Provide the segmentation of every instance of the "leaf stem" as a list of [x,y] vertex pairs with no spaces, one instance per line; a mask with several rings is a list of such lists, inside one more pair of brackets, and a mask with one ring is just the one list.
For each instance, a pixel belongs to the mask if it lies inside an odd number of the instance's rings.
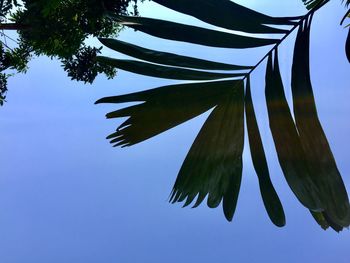
[[305,15],[301,17],[299,21],[291,28],[289,32],[284,35],[276,44],[274,44],[273,48],[258,62],[250,71],[246,73],[245,77],[242,79],[243,81],[247,79],[253,71],[255,71],[262,62],[275,50],[276,50],[283,41],[297,28],[302,25],[303,22],[311,15],[312,15],[319,9],[329,2],[331,0],[326,0],[322,2],[321,2],[317,5]]

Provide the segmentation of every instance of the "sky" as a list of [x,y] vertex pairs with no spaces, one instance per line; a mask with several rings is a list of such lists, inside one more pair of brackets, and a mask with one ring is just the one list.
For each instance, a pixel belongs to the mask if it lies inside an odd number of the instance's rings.
[[[243,179],[237,207],[233,222],[229,223],[225,220],[221,208],[210,209],[203,204],[195,209],[181,208],[181,204],[168,204],[168,198],[180,167],[197,133],[208,115],[207,113],[145,142],[123,149],[111,147],[106,138],[122,120],[106,120],[104,114],[120,106],[92,104],[99,98],[155,87],[176,82],[141,76],[121,71],[113,81],[100,76],[92,86],[70,81],[57,61],[42,57],[32,60],[28,74],[14,76],[9,82],[8,102],[0,110],[0,262],[5,263],[91,263],[96,262],[117,263],[234,262],[250,263],[259,262],[349,262],[350,232],[346,230],[339,234],[331,230],[324,231],[314,222],[309,213],[296,199],[286,183],[278,163],[268,125],[264,97],[264,66],[259,67],[252,77],[252,92],[273,182],[284,206],[287,222],[285,228],[278,228],[271,223],[264,209],[249,153],[245,145]],[[314,17],[311,39],[311,72],[319,116],[347,188],[350,192],[350,167],[348,157],[350,126],[348,120],[350,91],[348,87],[349,65],[345,57],[344,46],[347,32],[338,24],[345,12],[339,1],[332,1]],[[157,39],[131,30],[124,30],[119,38],[146,47],[234,63],[242,61],[255,62],[265,50],[239,52],[223,49],[215,49]],[[300,0],[276,1],[238,1],[259,11],[278,16],[305,14],[305,10]],[[199,25],[204,23],[153,4],[147,3],[139,8],[143,15]],[[280,49],[281,70],[289,102],[291,97],[289,86],[293,36]],[[124,57],[109,50],[104,50],[104,54],[116,57]]]

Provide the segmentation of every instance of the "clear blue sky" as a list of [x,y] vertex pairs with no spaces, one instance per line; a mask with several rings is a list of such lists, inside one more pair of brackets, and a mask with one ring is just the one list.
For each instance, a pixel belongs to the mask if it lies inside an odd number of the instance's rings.
[[[287,185],[279,167],[269,131],[263,94],[263,81],[264,67],[259,68],[253,78],[253,93],[273,181],[284,205],[288,224],[282,229],[276,227],[270,222],[264,209],[249,155],[245,149],[243,182],[235,216],[232,224],[225,221],[221,207],[213,210],[203,205],[194,209],[169,204],[167,200],[181,164],[206,115],[191,121],[148,141],[130,148],[112,148],[104,138],[117,127],[120,120],[105,120],[104,114],[115,109],[115,105],[92,105],[98,98],[154,87],[173,82],[140,76],[120,71],[117,78],[109,81],[101,77],[92,86],[71,82],[57,63],[46,58],[38,58],[31,62],[29,73],[12,78],[9,84],[8,102],[0,111],[0,263],[92,263],[96,262],[113,263],[237,262],[242,263],[267,262],[327,262],[347,263],[350,257],[350,232],[346,230],[339,234],[332,231],[323,231],[313,220],[306,209],[300,205]],[[347,31],[338,25],[345,11],[338,0],[330,3],[315,16],[312,32],[312,74],[314,89],[320,117],[347,187],[350,192],[349,138],[350,130],[349,120],[350,108],[348,101],[350,97],[348,76],[350,67],[345,57],[344,47]],[[172,51],[230,62],[247,60],[254,62],[258,56],[252,50],[244,54],[223,49],[212,49],[160,40],[130,30],[122,32],[120,38],[146,47]],[[304,14],[305,10],[300,0],[276,1],[251,1],[238,1],[259,11],[279,16]],[[164,8],[148,4],[141,8],[141,14],[203,25],[192,18],[181,16]],[[292,37],[280,51],[283,76],[286,85],[289,81]],[[290,98],[288,87],[285,94]],[[106,50],[109,55],[117,55]]]

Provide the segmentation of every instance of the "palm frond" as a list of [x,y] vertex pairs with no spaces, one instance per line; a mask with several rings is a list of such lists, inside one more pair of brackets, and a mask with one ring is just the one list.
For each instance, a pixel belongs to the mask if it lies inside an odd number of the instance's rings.
[[[238,63],[230,64],[207,60],[145,48],[121,41],[109,39],[99,39],[104,45],[116,51],[140,60],[124,60],[101,57],[97,58],[100,63],[105,63],[134,73],[161,78],[189,80],[207,80],[203,82],[177,84],[124,95],[103,98],[95,103],[116,103],[133,102],[137,104],[108,113],[107,118],[128,117],[108,138],[114,146],[130,146],[148,139],[189,120],[213,108],[213,110],[198,134],[180,170],[170,198],[170,202],[183,202],[186,207],[193,202],[195,207],[202,203],[207,196],[207,206],[214,208],[222,202],[226,219],[232,221],[238,198],[242,175],[242,156],[244,141],[244,108],[245,110],[251,156],[258,179],[262,198],[267,212],[272,222],[278,226],[285,226],[285,216],[281,202],[272,184],[251,95],[250,74],[267,59],[265,94],[271,131],[280,165],[288,184],[297,198],[311,213],[317,223],[324,229],[331,227],[338,232],[350,224],[350,207],[347,193],[326,138],[317,115],[310,78],[309,53],[309,34],[312,15],[330,0],[315,0],[303,1],[310,10],[306,15],[299,17],[273,17],[262,14],[227,0],[153,0],[163,6],[194,17],[212,25],[236,31],[231,33],[151,18],[132,17],[112,15],[110,17],[127,26],[159,38],[215,47],[242,49],[273,45],[270,51],[253,66],[243,66]],[[292,87],[295,121],[286,100],[279,67],[277,48],[296,28],[299,28],[295,46],[292,70]],[[271,38],[270,34],[282,34],[282,37]],[[347,42],[347,54],[349,55],[349,36]],[[222,69],[225,73],[210,72]]]

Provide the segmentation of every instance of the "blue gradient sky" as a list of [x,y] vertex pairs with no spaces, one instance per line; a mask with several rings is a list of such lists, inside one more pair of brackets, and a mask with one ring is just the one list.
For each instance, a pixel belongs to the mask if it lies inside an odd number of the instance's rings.
[[[117,78],[109,81],[100,76],[92,86],[86,86],[69,80],[57,62],[44,57],[31,61],[29,73],[12,78],[9,84],[8,102],[0,111],[0,263],[90,263],[97,262],[110,263],[241,262],[328,262],[347,263],[350,257],[350,232],[346,230],[340,234],[330,231],[323,231],[313,220],[306,209],[301,206],[291,192],[285,181],[278,164],[267,122],[263,91],[264,67],[260,67],[253,75],[252,90],[273,181],[284,205],[288,224],[282,229],[276,227],[269,221],[260,196],[257,179],[247,150],[245,150],[243,182],[235,216],[232,223],[226,223],[221,208],[210,209],[203,205],[196,209],[184,208],[179,205],[170,205],[167,200],[179,169],[187,152],[207,114],[193,120],[148,141],[130,148],[112,148],[104,138],[115,129],[120,120],[105,120],[104,114],[115,109],[115,105],[92,105],[99,98],[158,86],[175,82],[139,76],[120,71]],[[350,144],[349,105],[350,92],[348,79],[349,65],[345,57],[344,47],[347,31],[338,25],[345,11],[338,1],[332,1],[315,16],[312,31],[312,77],[319,114],[347,188],[350,190],[350,170],[348,150]],[[239,52],[222,49],[214,49],[156,39],[130,30],[124,30],[119,38],[143,46],[231,62],[248,61],[253,64],[265,50]],[[238,1],[259,11],[278,16],[304,14],[305,10],[300,0],[276,1],[251,1]],[[141,14],[184,22],[202,23],[192,18],[183,16],[156,5],[147,4],[141,7]],[[280,49],[281,68],[286,87],[286,96],[290,98],[289,90],[292,37]],[[106,50],[104,54],[116,56],[113,52]]]

